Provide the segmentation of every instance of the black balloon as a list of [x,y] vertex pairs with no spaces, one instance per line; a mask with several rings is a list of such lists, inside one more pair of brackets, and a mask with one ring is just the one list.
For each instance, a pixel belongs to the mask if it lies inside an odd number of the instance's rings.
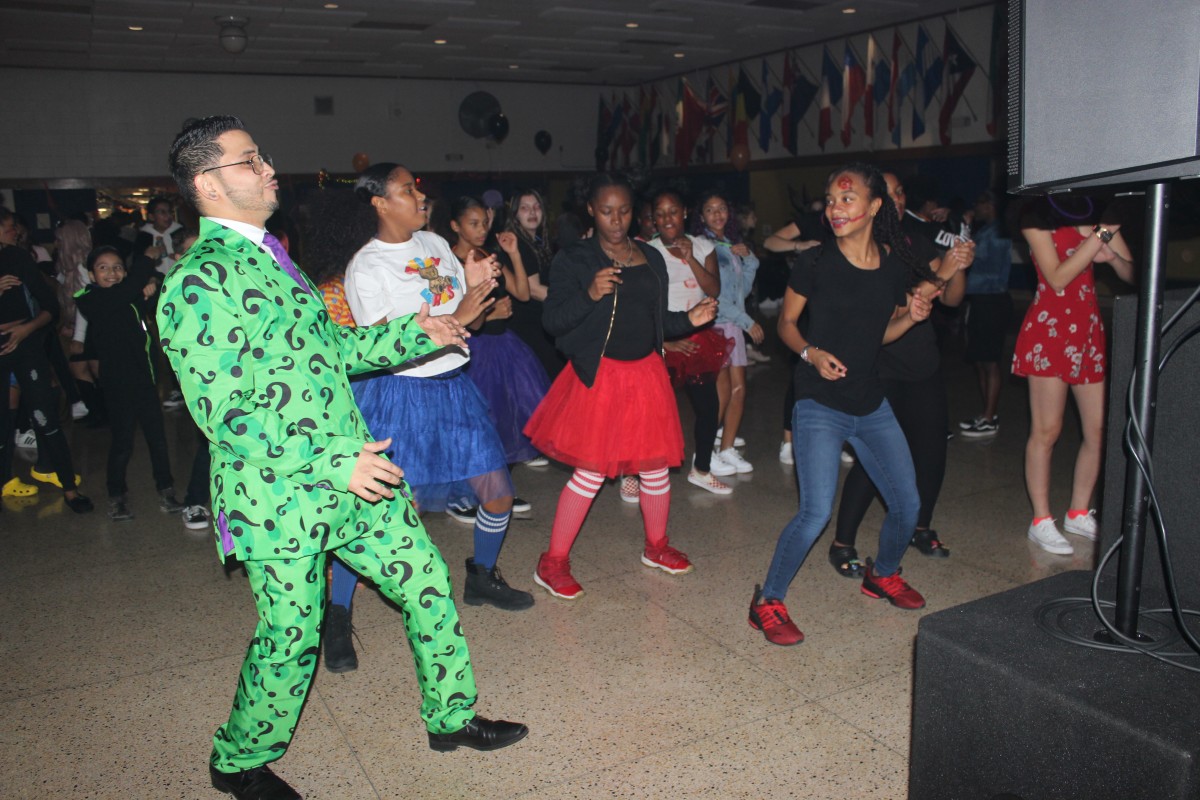
[[550,133],[544,130],[540,130],[535,134],[534,141],[535,147],[544,155],[548,152],[552,144],[552,138]]
[[506,116],[502,113],[493,114],[489,120],[488,127],[489,136],[498,143],[502,142],[507,136],[509,132],[509,123]]

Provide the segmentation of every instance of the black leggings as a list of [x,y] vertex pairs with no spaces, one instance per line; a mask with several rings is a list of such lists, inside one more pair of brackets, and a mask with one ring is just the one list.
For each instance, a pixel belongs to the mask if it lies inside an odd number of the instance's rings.
[[[917,381],[883,381],[886,396],[909,445],[916,476],[921,505],[916,525],[919,530],[929,528],[945,474],[947,449],[948,404],[943,377],[939,369],[933,376]],[[843,545],[854,545],[859,527],[877,492],[862,466],[856,462],[846,478],[838,511],[835,541]]]
[[718,425],[719,401],[715,381],[710,380],[700,383],[684,383],[684,388],[695,415],[694,435],[695,441],[695,456],[694,467],[701,472],[708,472],[711,466],[711,458]]
[[60,396],[52,381],[52,370],[44,348],[43,333],[36,333],[19,345],[14,352],[0,358],[0,385],[5,393],[0,404],[0,485],[13,478],[12,464],[15,447],[12,415],[8,406],[8,390],[11,375],[15,375],[21,394],[21,403],[28,412],[38,439],[39,448],[44,448],[64,490],[69,492],[75,488],[74,471],[69,446],[58,415]]

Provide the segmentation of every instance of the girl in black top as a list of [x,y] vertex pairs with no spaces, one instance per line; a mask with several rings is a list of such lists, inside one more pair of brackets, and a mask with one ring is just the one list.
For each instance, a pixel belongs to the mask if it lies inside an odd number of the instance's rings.
[[594,219],[595,236],[574,243],[554,257],[544,315],[545,325],[569,360],[525,429],[537,449],[576,468],[560,497],[548,551],[540,557],[534,580],[557,598],[574,599],[583,592],[570,573],[569,552],[594,498],[607,476],[640,474],[640,499],[646,540],[642,564],[674,574],[692,571],[687,556],[669,545],[666,531],[670,497],[668,469],[683,462],[683,439],[676,405],[661,354],[664,338],[683,335],[715,318],[716,301],[707,297],[688,312],[667,312],[667,270],[659,252],[628,237],[633,211],[633,191],[626,180],[602,173],[593,178],[587,209]]
[[[919,506],[912,461],[904,437],[887,402],[874,367],[881,345],[897,338],[930,313],[930,300],[919,293],[905,296],[915,274],[926,280],[936,278],[909,252],[881,173],[869,165],[853,164],[833,173],[826,187],[826,215],[836,239],[832,243],[808,250],[793,270],[778,323],[780,338],[802,358],[795,375],[796,403],[792,414],[793,446],[801,498],[799,511],[781,533],[763,588],[756,587],[748,622],[774,644],[789,645],[801,642],[804,636],[791,620],[783,600],[790,583],[830,517],[838,479],[841,447],[850,440],[868,474],[883,493],[888,511],[880,537],[878,563],[867,562],[861,591],[904,608],[922,608],[925,600],[899,576],[899,563],[910,538]],[[796,323],[807,308],[809,318],[803,334]]]
[[541,195],[533,189],[518,191],[509,201],[506,225],[508,230],[516,235],[519,252],[529,278],[530,295],[526,300],[514,299],[513,314],[510,323],[511,328],[536,353],[550,379],[558,376],[566,362],[556,349],[552,338],[543,325],[543,303],[546,299],[552,253],[546,230],[544,205]]

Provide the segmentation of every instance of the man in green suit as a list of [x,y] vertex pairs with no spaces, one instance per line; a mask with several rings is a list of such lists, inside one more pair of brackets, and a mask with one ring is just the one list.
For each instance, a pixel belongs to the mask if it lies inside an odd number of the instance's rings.
[[170,148],[170,166],[181,192],[202,214],[199,239],[165,278],[158,309],[163,348],[180,383],[189,411],[209,440],[218,555],[243,562],[256,601],[259,622],[244,661],[231,715],[215,734],[209,772],[215,787],[242,800],[300,797],[265,765],[283,756],[295,730],[316,666],[325,597],[326,562],[330,552],[369,580],[401,607],[423,698],[421,711],[433,750],[498,749],[527,735],[525,725],[475,716],[476,688],[445,565],[409,500],[401,469],[382,455],[391,440],[372,442],[347,382],[350,375],[395,366],[447,346],[463,346],[467,332],[449,316],[429,317],[428,310],[379,326],[346,329],[331,322],[319,295],[263,225],[278,206],[275,170],[236,117],[222,116],[189,121]]

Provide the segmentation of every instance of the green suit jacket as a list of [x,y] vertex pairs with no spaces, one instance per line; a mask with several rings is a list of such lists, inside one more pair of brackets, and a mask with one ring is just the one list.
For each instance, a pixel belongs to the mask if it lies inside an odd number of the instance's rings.
[[[333,549],[373,531],[402,524],[418,525],[417,514],[406,498],[369,503],[348,492],[348,484],[363,444],[372,440],[349,387],[348,376],[395,366],[439,349],[409,315],[382,326],[345,328],[331,322],[318,291],[308,281],[303,288],[276,263],[270,252],[223,225],[203,217],[198,241],[166,276],[157,310],[163,349],[178,378],[190,412],[210,442],[213,510],[226,520],[235,555],[242,560],[294,558]],[[226,556],[218,525],[218,552]]]

